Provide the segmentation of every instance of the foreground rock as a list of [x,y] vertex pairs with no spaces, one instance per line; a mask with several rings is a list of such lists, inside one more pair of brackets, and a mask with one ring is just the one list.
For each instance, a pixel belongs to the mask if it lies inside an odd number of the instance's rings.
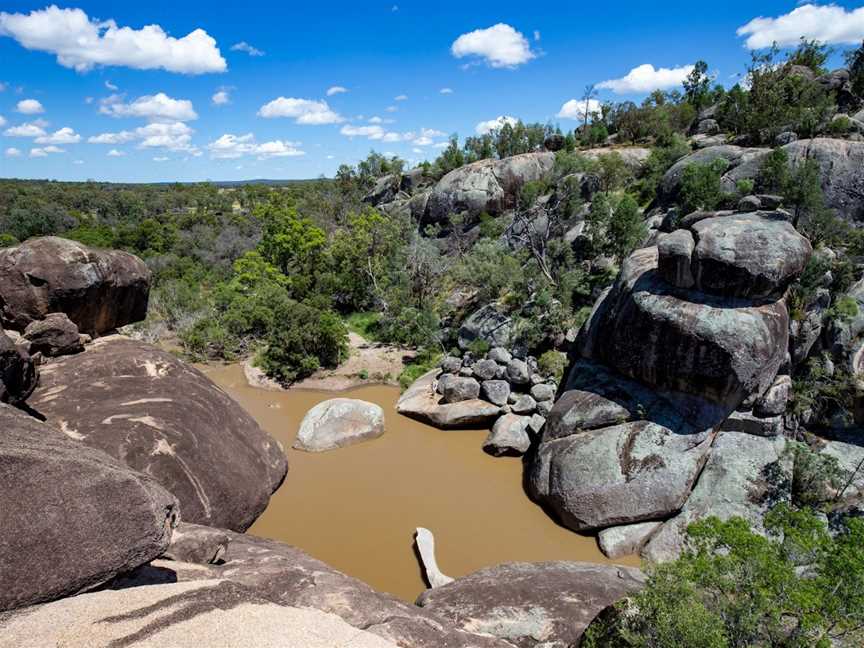
[[179,499],[185,521],[245,531],[264,510],[271,494],[282,483],[288,466],[279,444],[261,429],[248,413],[196,369],[149,345],[118,336],[110,336],[96,340],[85,353],[61,358],[43,367],[41,386],[30,399],[30,405],[46,417],[47,421],[81,444],[105,451],[136,470],[152,476]]
[[14,404],[21,403],[31,395],[37,384],[38,378],[35,365],[27,352],[19,346],[0,329],[0,402]]
[[577,645],[584,631],[598,613],[607,606],[640,589],[644,582],[644,575],[637,569],[575,562],[549,562],[545,563],[510,563],[484,569],[422,594],[418,600],[419,605],[451,621],[464,630],[496,636],[520,648],[569,648]]
[[0,617],[0,648],[40,648],[60,645],[66,648],[99,648],[113,646],[167,648],[233,648],[243,646],[258,648],[330,648],[339,647],[364,648],[398,648],[397,644],[365,631],[353,627],[335,615],[312,609],[281,606],[261,598],[248,588],[223,580],[166,584],[84,594],[38,607],[27,614]]
[[31,322],[44,319],[49,313],[65,313],[85,334],[100,334],[146,318],[151,275],[149,269],[138,257],[121,251],[98,250],[73,241],[56,237],[46,237],[29,240],[17,246],[0,250],[0,323],[7,328],[23,331]]
[[64,313],[51,313],[42,320],[30,323],[25,330],[24,335],[25,339],[29,341],[31,353],[39,352],[48,357],[54,357],[73,354],[82,351],[84,347],[81,341],[81,336],[77,327]]
[[500,407],[484,400],[473,399],[452,403],[444,403],[442,396],[436,392],[436,381],[439,371],[432,370],[420,378],[404,392],[397,403],[397,412],[433,425],[440,428],[453,428],[487,426],[497,419],[500,413]]
[[338,448],[377,438],[384,434],[384,411],[379,405],[356,399],[337,398],[324,401],[310,409],[302,421],[293,448],[313,452],[319,452]]
[[[150,477],[134,472],[102,452],[76,443],[45,424],[9,406],[0,405],[0,544],[0,610],[12,609],[73,594],[100,584],[120,573],[137,567],[163,553],[168,545],[178,512],[176,500]],[[0,629],[0,643],[8,641],[8,635]],[[4,645],[50,645],[30,642]]]
[[[194,596],[181,598],[185,610],[212,609],[213,592],[210,586],[216,582],[231,581],[221,586],[237,593],[232,598],[219,597],[215,600],[264,601],[280,606],[315,610],[336,615],[349,625],[375,635],[402,648],[512,648],[512,644],[490,637],[484,637],[456,627],[445,618],[375,591],[367,585],[338,571],[295,548],[278,542],[225,531],[230,541],[223,563],[206,565],[158,560],[116,581],[113,586],[122,592],[149,588],[158,583],[194,583],[207,587]],[[159,615],[160,610],[171,611],[177,600],[165,596],[162,601],[155,601],[153,611]],[[235,646],[258,646],[252,640],[228,645]],[[284,642],[277,646],[307,646],[302,642],[292,644]],[[157,617],[152,624],[154,630],[158,629],[160,621]],[[0,637],[4,628],[0,625]]]

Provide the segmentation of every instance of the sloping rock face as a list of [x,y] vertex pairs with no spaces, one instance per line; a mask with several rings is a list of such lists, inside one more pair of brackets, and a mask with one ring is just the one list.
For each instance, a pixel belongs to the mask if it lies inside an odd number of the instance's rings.
[[338,398],[327,400],[313,407],[304,417],[293,448],[314,452],[319,452],[338,448],[379,437],[384,433],[384,413],[382,408],[375,404],[355,399]]
[[7,328],[22,331],[33,321],[40,320],[50,313],[64,312],[85,334],[100,334],[146,318],[151,276],[150,270],[140,259],[125,252],[93,249],[73,241],[56,237],[46,237],[29,240],[17,246],[0,250],[0,322]]
[[499,160],[483,160],[455,169],[443,177],[431,191],[421,225],[444,222],[450,214],[464,213],[469,217],[466,225],[474,223],[482,212],[495,216],[508,209],[515,207],[520,188],[526,183],[550,177],[554,164],[554,152],[538,152],[518,155]]
[[643,586],[644,576],[638,569],[576,562],[548,562],[544,563],[510,563],[487,568],[456,580],[449,584],[426,591],[418,600],[419,605],[451,621],[466,631],[489,634],[510,642],[519,648],[569,648],[577,645],[584,631],[598,613],[620,599],[639,590]]
[[[100,451],[82,446],[34,418],[6,405],[0,405],[0,566],[0,610],[12,609],[73,594],[104,582],[121,572],[133,569],[162,554],[168,545],[178,512],[176,500],[150,477],[137,473]],[[32,643],[10,644],[5,645],[41,645]]]
[[444,398],[436,391],[436,383],[440,370],[432,370],[413,383],[402,395],[397,403],[396,412],[429,423],[440,428],[474,427],[491,425],[499,416],[501,408],[494,404],[477,398],[450,403],[444,402]]
[[[245,593],[238,594],[239,601],[251,597],[281,606],[316,610],[336,615],[349,625],[366,631],[403,648],[513,648],[511,644],[492,637],[477,635],[457,627],[443,617],[375,591],[365,583],[341,573],[298,549],[278,542],[226,531],[230,542],[223,563],[206,565],[157,560],[116,581],[113,586],[121,590],[148,589],[155,584],[176,582],[206,584],[215,581],[229,581],[231,587],[242,587]],[[194,607],[207,606],[213,594],[204,590],[199,597],[189,603]]]
[[736,516],[744,518],[755,532],[765,532],[762,523],[764,515],[774,505],[789,500],[792,477],[792,458],[783,454],[786,443],[784,438],[764,438],[738,432],[719,432],[709,459],[697,485],[680,514],[665,523],[652,537],[643,551],[643,556],[655,562],[677,558],[684,546],[687,526],[698,519],[714,515],[724,520]]
[[31,395],[37,384],[38,377],[34,363],[27,352],[18,345],[0,329],[0,402],[14,404],[18,404],[24,401]]
[[279,444],[261,429],[251,416],[196,369],[149,345],[118,336],[97,339],[85,353],[61,358],[43,367],[41,386],[28,403],[46,417],[48,422],[82,444],[102,450],[136,470],[151,475],[179,499],[185,521],[245,531],[264,510],[271,494],[281,483],[287,471],[287,462]]
[[222,648],[245,646],[260,648],[302,647],[307,648],[398,648],[397,644],[351,626],[337,616],[316,610],[280,606],[262,599],[249,589],[224,580],[166,584],[84,594],[38,607],[28,614],[0,616],[0,648],[18,648],[60,646],[67,648],[87,648],[117,646],[136,648],[199,648],[203,646]]

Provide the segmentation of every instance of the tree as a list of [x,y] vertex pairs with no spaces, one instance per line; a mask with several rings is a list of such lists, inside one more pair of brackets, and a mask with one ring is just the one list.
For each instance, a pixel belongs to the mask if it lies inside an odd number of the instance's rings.
[[583,119],[583,132],[587,132],[589,120],[594,112],[591,109],[591,102],[596,99],[598,93],[594,84],[586,85],[582,97],[582,101],[584,102]]
[[684,81],[683,84],[685,100],[693,106],[697,111],[707,106],[710,101],[710,85],[713,79],[707,74],[708,68],[707,62],[700,60],[695,63],[692,70]]
[[314,273],[314,266],[327,241],[326,234],[308,218],[300,215],[291,200],[277,193],[268,202],[256,209],[256,217],[263,223],[263,234],[259,249],[263,257],[291,279],[292,283],[302,293],[304,286],[308,286]]
[[594,196],[589,213],[586,217],[586,232],[595,254],[610,256],[620,262],[630,254],[644,239],[648,232],[635,199],[628,194],[616,194],[602,191]]
[[680,194],[680,202],[685,213],[697,210],[712,210],[718,207],[724,197],[721,180],[723,174],[728,167],[728,163],[725,159],[719,158],[709,163],[703,164],[692,164],[683,171]]
[[864,43],[857,48],[849,51],[845,54],[845,61],[850,73],[850,81],[852,85],[852,90],[855,95],[860,98],[864,98]]

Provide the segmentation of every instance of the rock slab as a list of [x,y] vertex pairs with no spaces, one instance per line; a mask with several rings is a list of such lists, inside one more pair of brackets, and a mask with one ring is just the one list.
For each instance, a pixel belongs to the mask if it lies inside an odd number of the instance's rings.
[[324,401],[310,409],[302,421],[293,448],[313,452],[320,452],[335,449],[380,437],[384,432],[384,411],[379,405],[356,399],[337,398]]

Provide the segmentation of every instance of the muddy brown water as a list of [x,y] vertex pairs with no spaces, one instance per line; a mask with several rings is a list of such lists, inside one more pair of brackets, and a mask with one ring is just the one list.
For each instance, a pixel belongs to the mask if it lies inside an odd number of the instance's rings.
[[[572,560],[609,563],[598,548],[594,537],[578,535],[556,524],[526,496],[522,486],[522,464],[519,458],[495,458],[482,451],[486,430],[442,431],[402,416],[395,411],[399,388],[387,386],[366,386],[340,393],[303,390],[277,392],[248,387],[240,365],[202,367],[206,374],[250,412],[260,425],[283,444],[289,459],[289,474],[249,533],[286,542],[379,589],[411,602],[426,588],[413,550],[413,533],[419,525],[434,532],[439,568],[446,574],[456,578],[486,566],[512,561]],[[379,439],[323,453],[307,453],[290,448],[304,414],[315,404],[338,395],[375,402],[385,410],[385,434]],[[638,566],[638,557],[628,557],[614,562]]]

